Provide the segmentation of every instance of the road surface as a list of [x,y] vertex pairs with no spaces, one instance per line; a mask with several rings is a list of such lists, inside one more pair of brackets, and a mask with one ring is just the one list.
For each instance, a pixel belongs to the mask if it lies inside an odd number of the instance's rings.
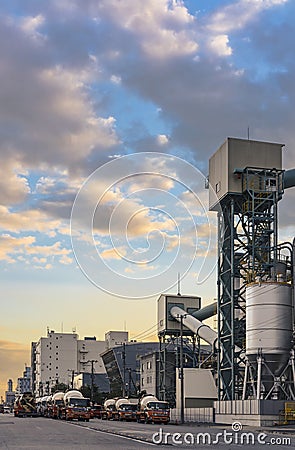
[[111,450],[115,449],[126,450],[142,450],[154,448],[165,448],[182,449],[186,448],[204,450],[221,448],[229,450],[244,449],[295,449],[295,428],[266,429],[262,430],[248,427],[234,432],[230,426],[223,427],[219,425],[200,425],[196,424],[186,425],[159,425],[106,421],[94,419],[88,423],[59,421],[40,417],[36,418],[16,418],[11,414],[0,414],[0,450],[68,450],[72,449],[77,450]]

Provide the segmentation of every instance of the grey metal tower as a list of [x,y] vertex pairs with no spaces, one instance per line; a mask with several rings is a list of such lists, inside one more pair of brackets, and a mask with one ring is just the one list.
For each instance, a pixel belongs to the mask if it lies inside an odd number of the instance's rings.
[[244,359],[245,341],[245,293],[247,284],[258,279],[266,280],[272,278],[276,269],[277,251],[277,204],[283,193],[282,144],[278,144],[238,139],[228,138],[225,142],[210,159],[209,166],[209,181],[210,185],[209,200],[209,209],[218,212],[218,243],[219,247],[218,266],[218,333],[219,345],[218,370],[218,388],[219,400],[233,400],[242,398],[243,389],[244,369],[245,365],[240,363]]
[[176,368],[181,366],[180,360],[181,356],[180,352],[181,342],[183,347],[182,362],[185,367],[196,367],[198,363],[200,347],[199,346],[199,340],[194,333],[185,327],[181,328],[180,324],[174,319],[170,312],[173,307],[177,306],[183,309],[189,314],[193,314],[200,310],[201,306],[201,297],[192,296],[163,294],[158,298],[158,322],[159,354],[159,374],[157,390],[160,399],[167,401],[174,406],[176,401],[175,392],[176,387],[175,380]]

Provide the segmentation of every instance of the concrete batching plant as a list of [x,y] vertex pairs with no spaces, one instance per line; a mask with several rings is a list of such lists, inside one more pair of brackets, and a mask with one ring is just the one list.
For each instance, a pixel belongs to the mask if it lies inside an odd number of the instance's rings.
[[176,330],[176,323],[210,344],[217,359],[216,379],[218,386],[218,400],[215,404],[216,420],[227,424],[238,418],[243,418],[244,422],[259,425],[272,423],[287,400],[295,400],[294,327],[294,303],[295,245],[288,242],[278,243],[278,203],[282,199],[285,189],[295,186],[295,170],[286,171],[282,170],[282,144],[232,138],[228,138],[209,160],[209,210],[218,212],[218,268],[217,281],[218,299],[217,303],[218,333],[202,324],[202,311],[189,311],[187,306],[176,300],[166,307],[165,316],[175,324],[170,326]]
[[[233,414],[235,407],[234,401],[245,400],[295,400],[295,378],[293,340],[294,318],[294,250],[290,243],[278,244],[278,202],[282,198],[285,188],[294,186],[294,171],[286,172],[282,169],[282,144],[228,138],[210,159],[209,166],[209,208],[218,212],[218,238],[219,246],[218,269],[218,338],[219,348],[217,373],[220,411],[224,413],[222,402],[230,401],[232,406],[226,412]],[[275,409],[273,403],[268,412],[265,403],[263,407],[266,415]],[[261,415],[261,403],[256,403],[257,415]]]

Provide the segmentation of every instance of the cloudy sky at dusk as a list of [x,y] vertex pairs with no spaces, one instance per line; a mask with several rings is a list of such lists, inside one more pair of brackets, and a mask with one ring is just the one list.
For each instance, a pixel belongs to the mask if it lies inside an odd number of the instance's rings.
[[[283,143],[283,168],[295,168],[295,87],[294,28],[295,4],[290,0],[178,0],[25,0],[0,1],[0,158],[0,228],[1,304],[0,343],[0,387],[3,392],[8,378],[20,376],[24,363],[30,364],[30,342],[46,334],[46,328],[71,332],[75,327],[80,337],[94,335],[101,340],[107,330],[128,329],[133,337],[156,324],[156,297],[164,289],[177,290],[171,286],[179,271],[187,273],[182,282],[182,293],[200,295],[206,304],[216,296],[214,236],[215,231],[214,217],[206,213],[207,197],[203,182],[208,170],[208,159],[228,136],[247,138],[248,126],[251,139]],[[74,200],[82,185],[87,192],[76,213],[72,232],[74,245],[87,244],[89,236],[83,234],[89,214],[87,208],[89,196],[96,199],[91,246],[103,256],[107,273],[91,263],[91,255],[87,255],[90,273],[83,274],[73,254],[70,235],[70,218]],[[288,190],[280,204],[280,238],[291,240],[294,233],[294,191]],[[88,178],[102,165],[108,170],[97,172],[96,179]],[[104,194],[97,208],[98,191]],[[122,179],[129,170],[133,176]],[[114,184],[105,183],[114,176]]]

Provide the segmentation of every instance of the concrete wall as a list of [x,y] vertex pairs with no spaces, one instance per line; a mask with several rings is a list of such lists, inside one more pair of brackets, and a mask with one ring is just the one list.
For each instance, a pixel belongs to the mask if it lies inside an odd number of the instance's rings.
[[[184,368],[184,403],[186,407],[206,407],[213,406],[213,402],[217,399],[217,390],[212,373],[210,369],[188,368]],[[180,409],[181,401],[181,381],[179,376],[180,372],[180,369],[177,369],[176,386],[176,407]]]
[[258,426],[271,426],[279,422],[279,412],[283,410],[285,402],[277,400],[236,400],[234,401],[218,401],[214,402],[216,423],[232,424],[233,422],[238,421],[243,425]]

